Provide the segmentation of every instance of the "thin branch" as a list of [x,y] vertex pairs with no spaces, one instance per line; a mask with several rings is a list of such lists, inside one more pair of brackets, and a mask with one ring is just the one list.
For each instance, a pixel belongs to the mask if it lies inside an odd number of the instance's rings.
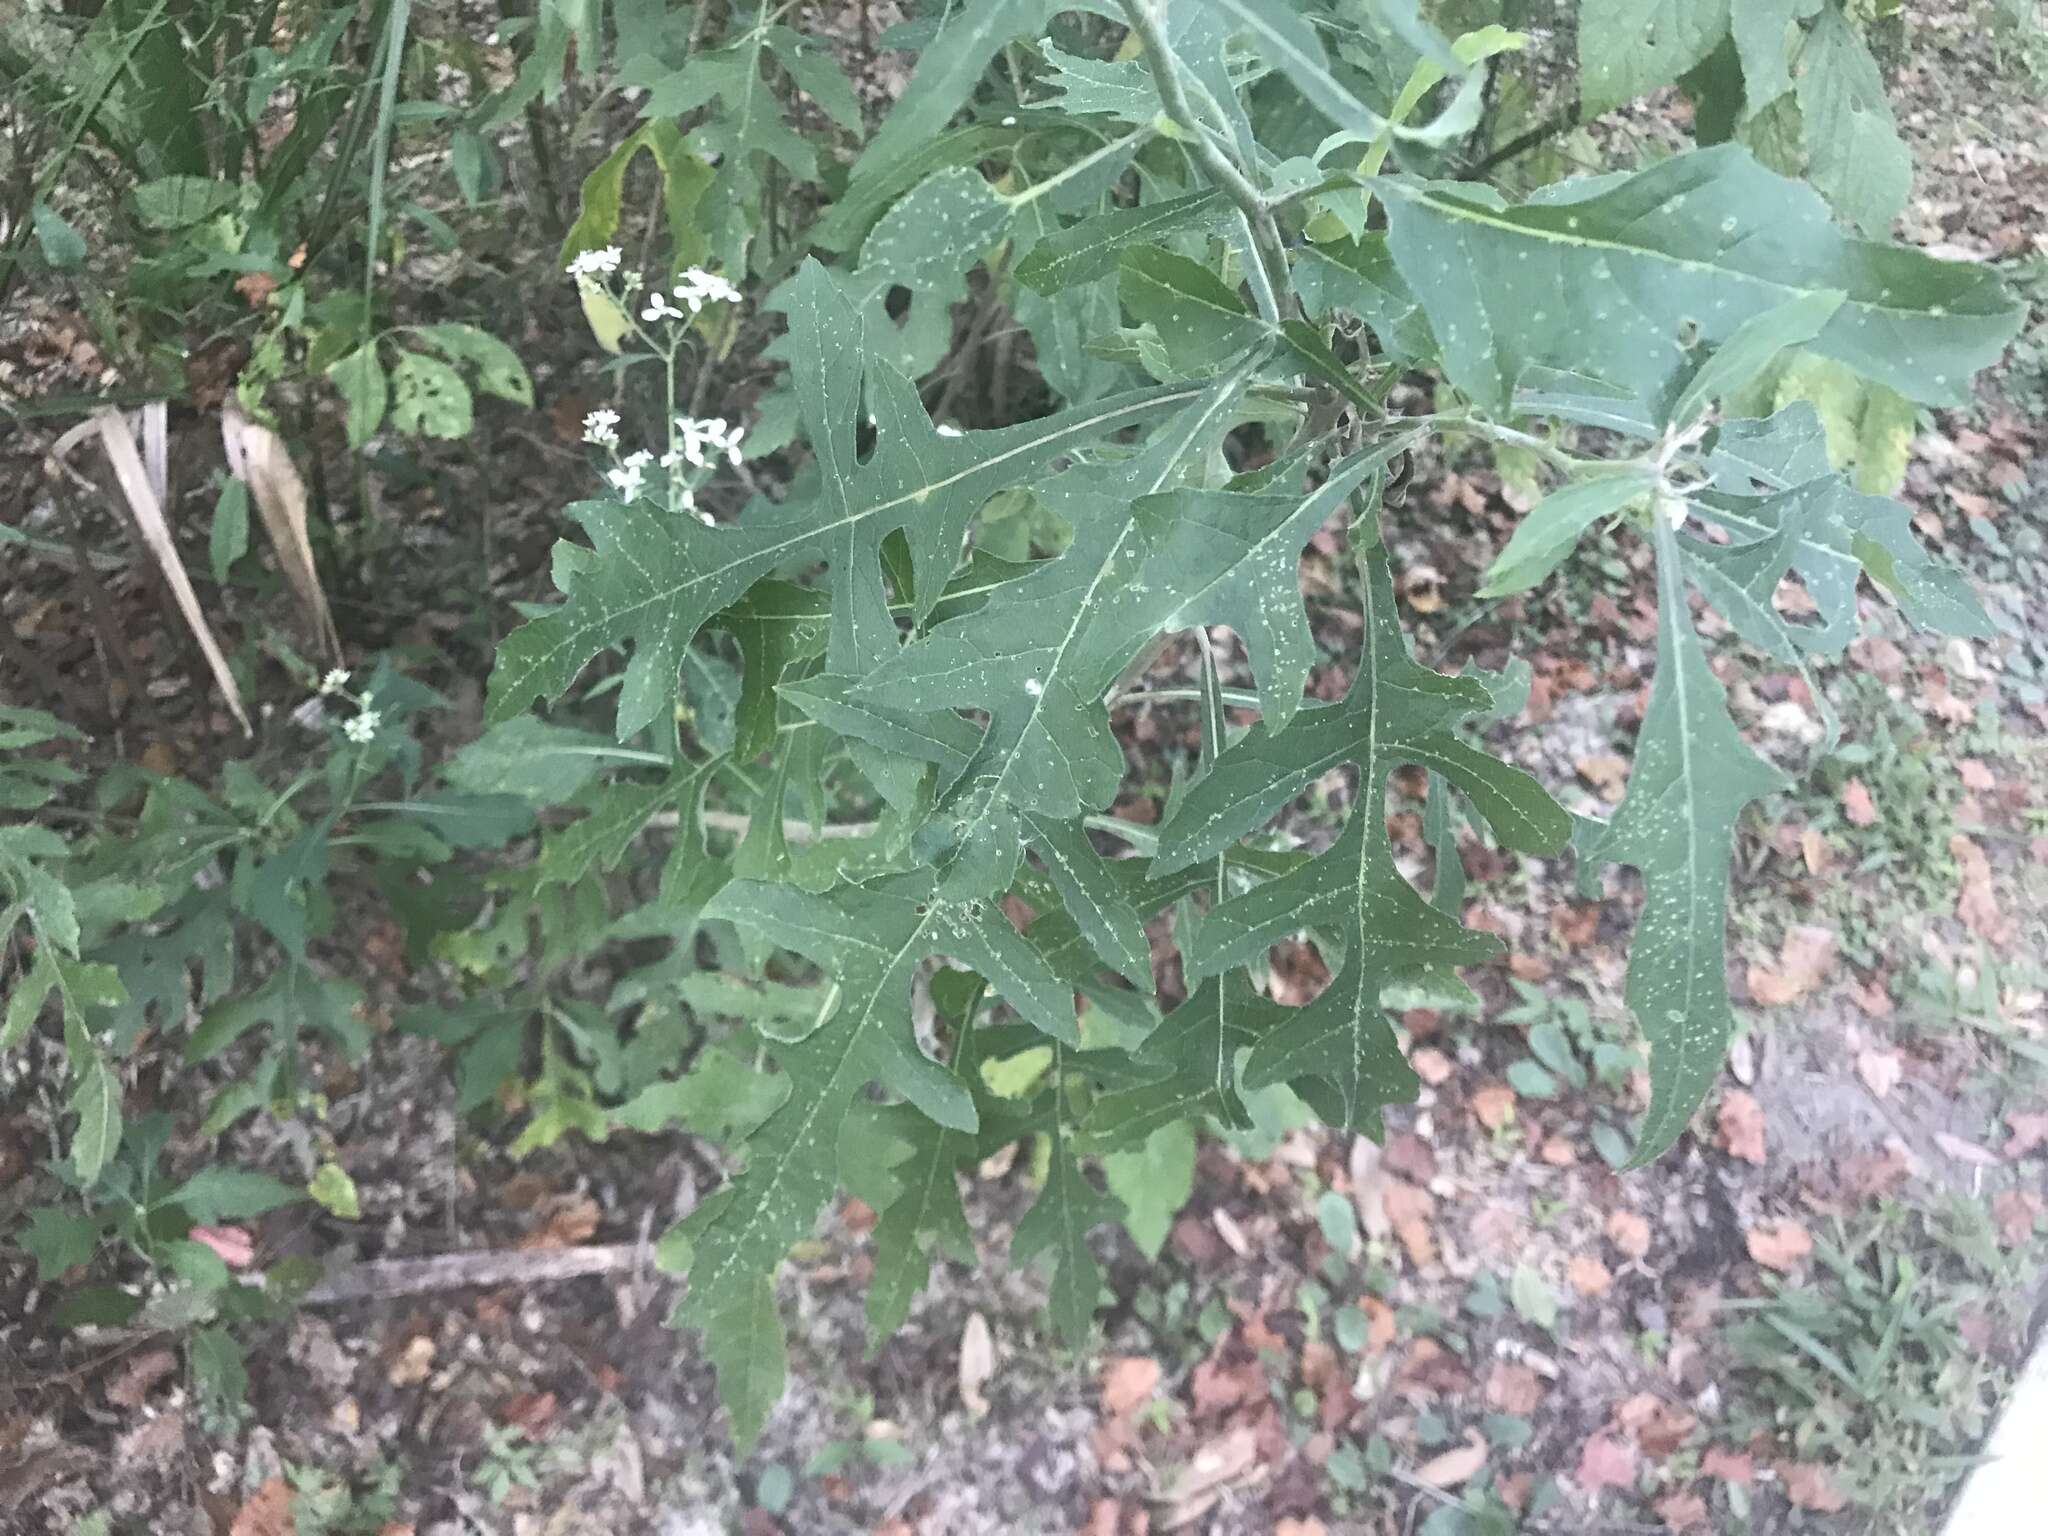
[[1267,282],[1275,295],[1292,293],[1287,260],[1276,222],[1265,198],[1233,156],[1222,147],[1195,114],[1189,102],[1181,64],[1165,34],[1154,0],[1122,0],[1122,7],[1149,60],[1156,90],[1166,114],[1182,131],[1207,175],[1234,201],[1250,225]]

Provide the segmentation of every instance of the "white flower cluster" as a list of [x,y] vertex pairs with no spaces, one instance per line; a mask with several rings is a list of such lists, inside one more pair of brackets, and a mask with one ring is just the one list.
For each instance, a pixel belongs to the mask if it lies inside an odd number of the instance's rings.
[[639,496],[644,486],[646,466],[653,460],[649,451],[639,450],[625,456],[616,467],[607,472],[607,480],[618,492],[622,500],[631,501]]
[[614,446],[620,441],[617,429],[620,418],[618,411],[600,407],[589,412],[583,420],[583,442],[601,446]]
[[581,279],[612,275],[617,272],[624,254],[619,246],[610,246],[581,252],[568,265],[565,272],[573,278]]
[[[697,468],[709,467],[711,460],[707,455],[707,448],[712,456],[722,454],[734,467],[740,463],[743,429],[720,418],[696,419],[679,416],[675,424],[682,437],[680,452],[682,459]],[[671,457],[664,457],[664,466],[671,466]]]
[[742,298],[740,291],[725,278],[698,268],[690,268],[673,287],[674,297],[682,301],[683,308],[671,302],[669,296],[658,289],[651,292],[640,318],[645,322],[684,318],[700,313],[707,303],[740,303]]
[[[352,744],[365,745],[373,740],[381,722],[381,712],[371,707],[373,695],[367,690],[358,698],[348,692],[347,685],[350,675],[346,669],[334,668],[324,675],[318,686],[318,697],[339,696],[348,699],[357,706],[358,713],[342,725],[343,734]],[[315,712],[304,721],[306,725],[316,728],[324,721],[324,712],[319,712],[317,698],[309,702]]]

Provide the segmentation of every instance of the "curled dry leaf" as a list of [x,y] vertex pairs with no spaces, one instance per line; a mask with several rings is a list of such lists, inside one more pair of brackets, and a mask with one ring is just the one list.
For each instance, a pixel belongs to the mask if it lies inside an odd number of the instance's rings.
[[1657,1501],[1653,1508],[1668,1530],[1675,1532],[1703,1529],[1707,1526],[1708,1512],[1705,1502],[1697,1493],[1688,1490],[1673,1493]]
[[1446,1489],[1457,1487],[1479,1473],[1487,1463],[1487,1443],[1478,1431],[1467,1429],[1465,1444],[1439,1454],[1420,1466],[1415,1473],[1419,1480],[1434,1487]]
[[1503,1083],[1495,1083],[1476,1088],[1471,1097],[1471,1106],[1475,1115],[1488,1131],[1500,1131],[1514,1118],[1516,1096],[1512,1088]]
[[1813,1246],[1810,1234],[1801,1223],[1787,1219],[1763,1223],[1749,1229],[1745,1236],[1747,1249],[1754,1262],[1780,1272],[1789,1272],[1811,1255]]
[[963,1328],[958,1361],[958,1391],[962,1403],[973,1418],[980,1419],[989,1412],[989,1404],[983,1391],[993,1374],[995,1366],[995,1353],[991,1331],[984,1315],[976,1311],[969,1316]]
[[1104,1414],[1113,1418],[1120,1418],[1132,1413],[1152,1395],[1161,1380],[1161,1368],[1156,1360],[1139,1356],[1118,1356],[1106,1361],[1101,1379],[1101,1407]]
[[1856,1070],[1859,1078],[1876,1098],[1885,1098],[1897,1086],[1903,1076],[1903,1059],[1899,1051],[1869,1047],[1858,1052],[1856,1059]]
[[1567,1279],[1581,1296],[1591,1298],[1604,1295],[1612,1285],[1612,1276],[1606,1265],[1596,1256],[1582,1254],[1571,1256],[1566,1267]]
[[2048,1112],[2031,1112],[2022,1111],[2009,1113],[2006,1119],[2011,1132],[2004,1148],[2005,1157],[2011,1158],[2025,1155],[2048,1143]]
[[1844,785],[1840,797],[1845,817],[1854,827],[1867,828],[1877,821],[1877,812],[1870,792],[1860,779],[1851,778]]
[[253,1263],[255,1255],[253,1238],[247,1230],[238,1226],[215,1226],[201,1225],[190,1228],[187,1237],[209,1248],[231,1269],[246,1269]]
[[1820,1513],[1837,1513],[1847,1506],[1847,1497],[1834,1483],[1827,1469],[1812,1463],[1798,1462],[1778,1462],[1776,1469],[1787,1496],[1796,1507]]
[[1797,1001],[1810,993],[1834,966],[1837,938],[1831,930],[1815,925],[1801,924],[1790,928],[1782,942],[1779,965],[1776,970],[1753,964],[1748,968],[1747,977],[1750,993],[1757,1002],[1769,1006],[1781,1006]]
[[230,1536],[297,1536],[291,1510],[291,1488],[281,1476],[267,1479],[243,1502],[230,1527]]
[[1646,1256],[1650,1246],[1651,1233],[1647,1221],[1637,1213],[1624,1209],[1617,1209],[1609,1214],[1605,1224],[1605,1232],[1608,1240],[1629,1260],[1639,1260]]
[[1749,1486],[1755,1479],[1754,1461],[1750,1453],[1717,1446],[1708,1446],[1701,1461],[1699,1474],[1726,1482]]
[[1636,1479],[1637,1455],[1633,1445],[1604,1429],[1587,1440],[1583,1447],[1574,1480],[1588,1493],[1596,1494],[1605,1488],[1633,1488]]
[[318,648],[331,660],[341,657],[341,643],[316,569],[307,531],[308,495],[285,444],[276,432],[244,415],[231,395],[223,402],[222,440],[230,473],[247,484],[282,571],[304,612]]
[[1217,1503],[1223,1489],[1248,1478],[1258,1467],[1258,1443],[1255,1431],[1250,1426],[1239,1426],[1201,1448],[1161,1502],[1165,1505],[1160,1525],[1163,1530],[1181,1529],[1193,1523]]
[[1949,849],[1958,866],[1960,887],[1956,914],[1973,934],[2001,947],[2009,943],[2013,935],[2013,923],[2002,913],[1993,885],[1992,871],[1983,849],[1966,835],[1958,831],[1949,838]]
[[1717,1125],[1721,1147],[1731,1156],[1761,1166],[1766,1162],[1766,1140],[1764,1115],[1760,1105],[1752,1094],[1736,1088],[1723,1095],[1717,1114]]

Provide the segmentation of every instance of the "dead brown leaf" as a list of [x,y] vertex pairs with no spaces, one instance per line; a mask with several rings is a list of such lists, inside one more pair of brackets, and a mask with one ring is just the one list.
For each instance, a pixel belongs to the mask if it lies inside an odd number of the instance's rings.
[[2023,1156],[2048,1143],[2048,1112],[2020,1112],[2010,1112],[2006,1118],[2011,1131],[2003,1152],[2008,1159]]
[[1733,1089],[1724,1094],[1717,1112],[1717,1125],[1721,1147],[1731,1156],[1761,1166],[1766,1162],[1765,1120],[1761,1106],[1752,1094],[1740,1089]]
[[599,1222],[599,1211],[595,1201],[587,1196],[557,1195],[543,1200],[539,1206],[540,1221],[518,1245],[525,1249],[562,1249],[585,1243],[596,1232]]
[[1604,1488],[1633,1488],[1636,1478],[1637,1456],[1633,1445],[1604,1430],[1589,1438],[1584,1444],[1574,1480],[1589,1493],[1596,1494]]
[[1427,1191],[1398,1179],[1388,1178],[1381,1194],[1390,1225],[1412,1264],[1419,1268],[1425,1268],[1434,1262],[1436,1254],[1434,1239],[1429,1220],[1435,1202]]
[[230,1527],[230,1536],[296,1536],[296,1528],[291,1513],[291,1489],[282,1476],[267,1479],[243,1502]]
[[1490,1131],[1499,1131],[1514,1119],[1516,1097],[1513,1089],[1504,1083],[1490,1083],[1473,1091],[1470,1102],[1473,1112],[1484,1127]]
[[2043,1197],[2031,1190],[2013,1188],[2000,1191],[1992,1200],[1991,1211],[2003,1245],[2009,1248],[2019,1248],[2030,1241],[2044,1209]]
[[1750,993],[1757,1002],[1769,1006],[1782,1006],[1799,1000],[1811,992],[1833,967],[1836,950],[1836,936],[1831,930],[1815,925],[1801,924],[1791,928],[1782,941],[1779,966],[1775,971],[1754,963],[1748,967],[1747,976]]
[[1604,1263],[1594,1255],[1573,1255],[1567,1262],[1566,1271],[1567,1279],[1581,1296],[1590,1298],[1604,1295],[1612,1285],[1612,1274]]
[[1856,1059],[1856,1070],[1859,1077],[1875,1097],[1884,1098],[1900,1083],[1903,1073],[1903,1059],[1899,1051],[1869,1047],[1858,1052]]
[[1996,779],[1986,764],[1976,759],[1963,759],[1958,764],[1958,775],[1965,788],[1980,793],[1993,791],[1997,785]]
[[1541,1381],[1526,1364],[1501,1360],[1495,1363],[1488,1377],[1485,1390],[1488,1404],[1501,1413],[1527,1417],[1534,1413],[1540,1405],[1544,1391]]
[[1796,1507],[1821,1513],[1837,1513],[1847,1505],[1846,1495],[1836,1487],[1826,1469],[1811,1463],[1781,1461],[1775,1466],[1787,1496]]
[[1812,1239],[1806,1228],[1796,1221],[1787,1219],[1762,1223],[1749,1229],[1746,1235],[1746,1247],[1752,1259],[1765,1267],[1782,1272],[1790,1271],[1812,1254]]
[[1439,1454],[1420,1466],[1415,1474],[1419,1480],[1434,1487],[1446,1489],[1455,1487],[1471,1479],[1485,1467],[1487,1458],[1487,1443],[1477,1430],[1467,1430],[1465,1444]]
[[1657,1501],[1653,1507],[1659,1518],[1670,1531],[1679,1532],[1704,1527],[1708,1518],[1707,1506],[1699,1495],[1688,1490],[1673,1493]]
[[1617,1425],[1631,1434],[1636,1445],[1646,1454],[1657,1459],[1667,1457],[1680,1448],[1698,1425],[1697,1415],[1682,1406],[1668,1401],[1654,1392],[1635,1393],[1614,1411]]
[[141,1407],[153,1387],[177,1369],[177,1356],[168,1350],[153,1350],[137,1356],[106,1388],[106,1399],[114,1405],[132,1409]]
[[1605,801],[1611,804],[1620,802],[1625,792],[1628,770],[1627,760],[1615,754],[1601,754],[1575,758],[1574,767],[1579,777]]
[[963,1326],[958,1359],[957,1383],[960,1400],[972,1419],[978,1420],[989,1412],[989,1404],[983,1390],[995,1372],[995,1352],[991,1331],[984,1315],[978,1311],[970,1314]]
[[1846,819],[1854,826],[1866,829],[1877,821],[1877,812],[1869,790],[1859,778],[1851,778],[1844,785],[1840,797]]
[[1750,1453],[1729,1449],[1716,1445],[1707,1447],[1700,1465],[1700,1474],[1727,1482],[1748,1486],[1754,1481],[1754,1462]]
[[1101,1406],[1104,1413],[1114,1418],[1130,1414],[1150,1397],[1161,1379],[1161,1368],[1155,1359],[1137,1356],[1118,1356],[1106,1362],[1101,1379]]
[[1224,1488],[1243,1480],[1256,1470],[1258,1462],[1257,1434],[1250,1426],[1241,1426],[1210,1442],[1198,1451],[1167,1497],[1160,1528],[1173,1531],[1193,1523],[1217,1503]]
[[1378,1354],[1393,1342],[1396,1332],[1395,1317],[1391,1307],[1378,1297],[1368,1295],[1359,1297],[1357,1304],[1369,1319],[1366,1343],[1367,1353]]
[[1637,1213],[1626,1209],[1617,1209],[1608,1216],[1605,1225],[1606,1238],[1629,1260],[1641,1260],[1649,1250],[1651,1235],[1647,1221]]
[[1447,1055],[1432,1047],[1424,1047],[1413,1052],[1410,1058],[1411,1065],[1424,1084],[1431,1086],[1439,1086],[1453,1074],[1455,1067]]
[[2001,948],[2010,941],[2013,931],[2012,923],[2001,911],[1993,885],[1992,871],[1984,851],[1965,834],[1958,832],[1950,837],[1948,847],[1958,866],[1960,887],[1956,913],[1971,932]]

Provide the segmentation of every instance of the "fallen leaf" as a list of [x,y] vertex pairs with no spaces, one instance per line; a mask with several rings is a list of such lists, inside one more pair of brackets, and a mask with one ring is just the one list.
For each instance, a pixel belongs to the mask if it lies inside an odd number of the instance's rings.
[[1971,932],[1995,945],[2004,946],[2012,938],[2012,923],[2001,912],[1993,886],[1992,872],[1983,850],[1965,834],[1957,833],[1950,837],[1948,847],[1958,866],[1960,887],[1956,913]]
[[983,1390],[994,1373],[995,1355],[991,1331],[984,1315],[976,1311],[969,1315],[963,1327],[958,1360],[958,1391],[962,1403],[972,1418],[979,1419],[988,1414],[989,1406]]
[[1426,1268],[1435,1261],[1435,1243],[1428,1219],[1435,1203],[1427,1191],[1398,1179],[1388,1178],[1383,1193],[1383,1199],[1390,1225],[1412,1264],[1419,1268]]
[[1321,1521],[1313,1517],[1299,1518],[1282,1518],[1275,1526],[1273,1536],[1327,1536],[1327,1529]]
[[1877,813],[1870,792],[1859,778],[1851,778],[1844,784],[1841,794],[1841,801],[1846,818],[1854,827],[1867,828],[1877,821]]
[[1679,1532],[1706,1525],[1708,1512],[1704,1500],[1697,1494],[1690,1491],[1681,1491],[1669,1495],[1654,1504],[1655,1511],[1666,1527],[1673,1532]]
[[1515,1095],[1513,1089],[1505,1084],[1495,1083],[1480,1087],[1472,1093],[1470,1102],[1475,1115],[1489,1131],[1499,1131],[1514,1119]]
[[1258,1441],[1254,1429],[1242,1425],[1200,1449],[1174,1485],[1160,1526],[1166,1530],[1178,1529],[1200,1518],[1219,1500],[1222,1489],[1247,1477],[1258,1466]]
[[1368,1353],[1377,1354],[1385,1350],[1392,1342],[1396,1334],[1395,1316],[1389,1304],[1375,1296],[1366,1295],[1359,1298],[1357,1304],[1368,1320],[1366,1346]]
[[1596,1494],[1605,1487],[1632,1488],[1636,1480],[1637,1455],[1634,1446],[1603,1430],[1584,1442],[1574,1480],[1587,1492]]
[[230,1527],[230,1536],[297,1536],[291,1512],[291,1489],[282,1476],[268,1478],[243,1502]]
[[1649,1250],[1651,1235],[1647,1221],[1637,1213],[1626,1209],[1616,1209],[1608,1217],[1604,1226],[1607,1239],[1629,1260],[1641,1260]]
[[1151,1396],[1161,1380],[1161,1366],[1152,1358],[1137,1356],[1117,1356],[1106,1362],[1101,1379],[1101,1406],[1104,1413],[1114,1419],[1131,1413]]
[[1442,1052],[1432,1047],[1425,1047],[1414,1051],[1409,1063],[1426,1086],[1439,1086],[1453,1074],[1454,1068],[1450,1059]]
[[1836,952],[1836,936],[1831,930],[1815,925],[1802,924],[1791,927],[1782,942],[1778,969],[1773,970],[1754,964],[1748,967],[1747,978],[1751,995],[1757,1002],[1769,1006],[1782,1006],[1796,1001],[1810,993],[1832,968]]
[[1606,1265],[1596,1257],[1589,1255],[1574,1255],[1566,1264],[1566,1277],[1580,1295],[1588,1298],[1604,1295],[1611,1286],[1612,1276]]
[[1485,1390],[1487,1403],[1500,1413],[1527,1417],[1534,1413],[1540,1405],[1544,1388],[1534,1371],[1522,1363],[1502,1360],[1495,1363],[1488,1377]]
[[2048,1143],[2048,1112],[2012,1112],[2006,1116],[2011,1133],[2004,1149],[2006,1158],[2023,1156]]
[[1670,1456],[1687,1440],[1698,1425],[1697,1415],[1682,1406],[1668,1401],[1654,1392],[1644,1391],[1632,1395],[1615,1410],[1615,1423],[1631,1435],[1635,1443],[1645,1454],[1657,1459]]
[[597,1231],[600,1214],[595,1201],[587,1196],[562,1195],[548,1198],[540,1204],[541,1221],[521,1240],[520,1247],[526,1249],[560,1249],[576,1246],[585,1242]]
[[1711,1445],[1704,1452],[1699,1469],[1702,1476],[1713,1477],[1725,1482],[1748,1486],[1754,1481],[1754,1464],[1752,1456],[1746,1452]]
[[249,1231],[237,1226],[216,1226],[198,1225],[188,1229],[187,1237],[213,1250],[230,1269],[245,1269],[253,1263],[255,1255],[254,1243]]
[[1477,1431],[1467,1429],[1465,1445],[1441,1453],[1421,1465],[1415,1473],[1419,1480],[1434,1487],[1446,1489],[1455,1487],[1469,1480],[1485,1467],[1487,1456],[1487,1442]]
[[280,285],[276,277],[266,271],[248,271],[234,281],[233,287],[245,300],[251,309],[261,309]]
[[1550,927],[1553,936],[1561,946],[1576,949],[1592,943],[1597,936],[1601,909],[1597,903],[1565,904],[1552,909],[1550,916]]
[[1625,792],[1628,770],[1627,760],[1615,754],[1601,754],[1576,758],[1573,766],[1581,779],[1598,793],[1601,799],[1611,804],[1620,802]]
[[1112,1498],[1100,1498],[1095,1501],[1091,1507],[1088,1519],[1079,1536],[1117,1536],[1122,1519],[1122,1507],[1119,1500]]
[[1812,1254],[1812,1239],[1806,1228],[1797,1222],[1789,1219],[1763,1223],[1749,1229],[1746,1235],[1747,1250],[1754,1261],[1768,1268],[1782,1272],[1790,1271]]
[[1991,1212],[1998,1228],[2003,1245],[2009,1248],[2019,1248],[2031,1240],[2044,1207],[2042,1196],[2030,1190],[2013,1188],[2000,1191],[1991,1201]]
[[1883,1099],[1900,1083],[1903,1073],[1903,1058],[1898,1051],[1868,1047],[1858,1052],[1856,1059],[1856,1070],[1859,1077],[1875,1097]]
[[1776,1469],[1787,1496],[1796,1507],[1822,1513],[1836,1513],[1847,1505],[1847,1496],[1836,1487],[1826,1469],[1811,1463],[1780,1461]]
[[425,1380],[430,1373],[436,1350],[434,1339],[425,1335],[417,1335],[409,1340],[404,1348],[388,1367],[387,1378],[393,1387],[408,1387]]
[[511,1397],[500,1411],[499,1418],[504,1425],[518,1429],[531,1439],[538,1439],[545,1436],[552,1422],[558,1405],[554,1392],[522,1392]]
[[1959,777],[1965,788],[1978,792],[1990,792],[1996,788],[1996,779],[1988,767],[1979,759],[1963,759],[1958,764]]
[[1939,1149],[1958,1161],[1981,1167],[1996,1167],[2000,1162],[1998,1155],[1987,1149],[1946,1132],[1935,1132],[1932,1138]]
[[1762,1109],[1755,1097],[1742,1089],[1733,1089],[1724,1094],[1717,1112],[1717,1124],[1721,1146],[1730,1156],[1760,1166],[1766,1161],[1765,1123]]
[[131,1409],[141,1407],[153,1387],[177,1369],[178,1359],[170,1350],[153,1350],[137,1356],[106,1388],[106,1399],[114,1405]]
[[1809,873],[1818,875],[1826,871],[1831,861],[1829,847],[1823,834],[1817,829],[1808,827],[1801,832],[1799,840],[1801,855]]

